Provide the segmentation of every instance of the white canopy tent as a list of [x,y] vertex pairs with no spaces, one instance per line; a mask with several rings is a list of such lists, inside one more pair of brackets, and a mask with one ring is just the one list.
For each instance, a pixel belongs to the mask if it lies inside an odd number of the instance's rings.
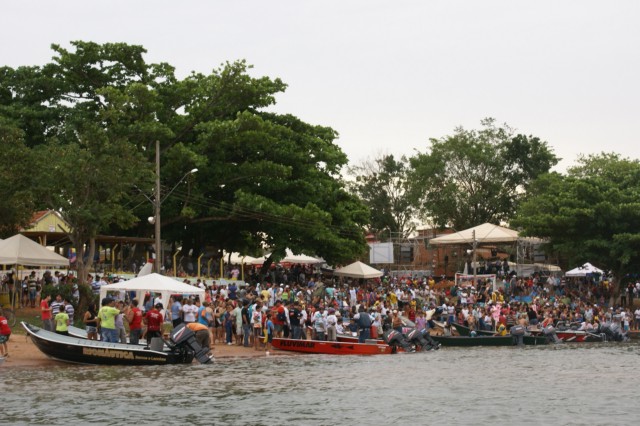
[[324,259],[321,259],[303,254],[295,255],[293,253],[290,249],[286,249],[286,257],[281,260],[282,263],[316,264],[325,263]]
[[21,234],[18,234],[5,240],[0,241],[0,265],[20,265],[35,266],[68,267],[70,263],[68,259],[54,252],[26,237]]
[[374,268],[359,261],[358,261],[351,264],[333,271],[333,274],[339,276],[344,276],[356,278],[365,278],[363,279],[380,277],[384,274],[382,272]]
[[255,259],[254,257],[241,255],[240,253],[236,252],[231,253],[231,257],[229,258],[229,252],[223,252],[223,260],[225,264],[233,264],[237,265],[244,264],[250,265]]
[[170,296],[175,294],[186,295],[194,295],[199,296],[200,300],[204,300],[204,290],[181,282],[175,279],[161,275],[156,273],[152,273],[141,277],[137,277],[130,280],[107,285],[100,288],[100,299],[106,298],[109,292],[122,292],[135,291],[138,299],[142,305],[144,293],[148,292],[153,293],[160,294],[164,304],[164,308],[167,308]]
[[605,272],[598,268],[588,262],[571,270],[566,272],[565,276],[570,277],[584,277],[590,274],[602,274]]
[[429,244],[436,245],[473,244],[475,242],[479,244],[495,243],[516,242],[518,239],[518,232],[513,230],[489,223],[485,223],[471,228],[450,234],[445,235],[429,240]]
[[270,255],[271,254],[267,254],[261,257],[255,258],[249,262],[245,262],[248,264],[254,265],[258,266],[263,265],[266,260]]

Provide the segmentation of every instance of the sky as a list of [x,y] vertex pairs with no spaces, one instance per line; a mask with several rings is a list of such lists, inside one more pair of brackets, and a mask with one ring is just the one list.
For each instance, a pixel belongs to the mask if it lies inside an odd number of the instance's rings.
[[51,43],[68,47],[71,40],[136,43],[147,48],[146,62],[169,62],[181,78],[193,71],[207,73],[228,61],[244,59],[253,66],[252,75],[283,79],[289,88],[277,97],[273,111],[292,114],[309,123],[332,127],[341,135],[336,142],[354,164],[385,154],[410,156],[428,150],[430,139],[452,134],[455,128],[480,129],[480,120],[490,116],[522,133],[544,139],[562,160],[555,170],[564,171],[581,155],[614,152],[633,159],[640,158],[640,4],[637,0],[597,1],[586,0],[492,1],[463,0],[457,1],[300,0],[170,1],[125,0],[99,1],[45,1],[23,0],[3,3],[0,30],[0,66],[42,65],[52,58]]

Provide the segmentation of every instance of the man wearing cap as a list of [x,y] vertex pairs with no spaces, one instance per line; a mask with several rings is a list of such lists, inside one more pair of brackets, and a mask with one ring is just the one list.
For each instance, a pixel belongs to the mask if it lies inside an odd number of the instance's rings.
[[360,305],[359,312],[354,315],[354,320],[356,321],[357,327],[360,331],[359,338],[359,343],[365,343],[370,336],[370,329],[372,324],[372,320],[370,315],[365,311],[364,306]]
[[157,337],[162,337],[161,333],[161,329],[164,319],[162,314],[160,311],[163,307],[162,303],[158,303],[148,311],[145,315],[143,320],[147,327],[146,336],[147,345],[150,345],[152,338]]
[[118,343],[118,333],[115,324],[115,318],[121,311],[115,307],[115,300],[109,297],[107,297],[102,300],[102,306],[98,313],[98,324],[100,328],[103,341],[107,342]]

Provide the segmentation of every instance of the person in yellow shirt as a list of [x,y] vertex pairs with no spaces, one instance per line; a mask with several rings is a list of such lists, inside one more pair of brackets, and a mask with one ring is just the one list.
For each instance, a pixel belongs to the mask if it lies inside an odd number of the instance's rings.
[[390,303],[392,309],[397,309],[397,305],[398,301],[397,296],[395,293],[396,292],[391,291],[389,295],[389,299]]
[[115,300],[108,297],[102,300],[102,306],[98,313],[99,325],[101,331],[102,341],[116,343],[120,340],[115,326],[115,316],[120,314],[120,310],[115,307]]
[[70,322],[68,314],[63,310],[62,310],[55,316],[54,320],[56,324],[56,334],[68,335],[68,327]]

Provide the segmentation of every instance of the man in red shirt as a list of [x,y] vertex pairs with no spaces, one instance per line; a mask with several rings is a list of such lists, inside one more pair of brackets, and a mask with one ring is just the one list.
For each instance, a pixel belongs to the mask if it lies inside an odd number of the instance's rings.
[[286,321],[284,305],[283,307],[282,302],[283,301],[277,300],[275,305],[271,311],[271,316],[275,331],[275,337],[281,338],[283,334],[284,326]]
[[11,330],[8,324],[7,320],[4,316],[0,315],[0,357],[8,356],[8,348],[6,342],[8,341],[11,334]]
[[138,307],[139,303],[137,299],[133,299],[131,303],[132,307],[127,314],[127,320],[129,323],[130,332],[129,335],[129,344],[138,344],[141,335],[142,329],[142,325],[143,315],[142,311]]
[[163,316],[159,310],[164,308],[161,303],[157,303],[152,309],[148,311],[144,317],[144,322],[147,326],[146,337],[147,345],[150,345],[152,337],[162,337],[161,330],[162,325],[164,320]]
[[43,323],[43,328],[48,331],[54,331],[52,317],[52,311],[49,305],[51,299],[51,295],[47,295],[45,299],[42,300],[40,304],[41,312],[41,316]]

